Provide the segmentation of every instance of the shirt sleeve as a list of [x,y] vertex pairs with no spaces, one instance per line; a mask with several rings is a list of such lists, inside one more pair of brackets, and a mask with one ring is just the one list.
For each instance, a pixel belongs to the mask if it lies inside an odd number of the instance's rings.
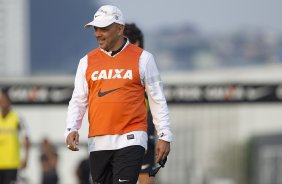
[[20,115],[19,118],[19,127],[20,133],[21,135],[29,137],[30,133],[29,129],[25,122],[24,117],[23,119]]
[[88,106],[88,86],[85,75],[87,67],[87,55],[81,59],[78,66],[75,78],[74,87],[73,93],[68,107],[66,125],[65,135],[65,139],[66,139],[69,133],[74,131],[78,131],[81,127],[83,118]]
[[140,77],[142,82],[145,87],[146,91],[148,97],[149,105],[153,118],[153,122],[155,126],[159,139],[166,140],[164,141],[170,142],[173,140],[173,136],[170,125],[169,113],[166,101],[163,90],[163,83],[161,79],[160,74],[156,65],[155,61],[153,57],[149,52],[145,51],[144,50],[140,57],[140,61],[139,65],[140,71]]

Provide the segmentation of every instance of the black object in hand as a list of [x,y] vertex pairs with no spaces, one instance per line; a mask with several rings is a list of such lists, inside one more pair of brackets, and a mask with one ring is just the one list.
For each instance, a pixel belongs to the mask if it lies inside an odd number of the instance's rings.
[[158,163],[159,165],[153,167],[151,171],[149,172],[149,176],[152,177],[154,177],[160,169],[160,168],[164,167],[167,160],[167,157],[164,157],[166,158],[162,160]]

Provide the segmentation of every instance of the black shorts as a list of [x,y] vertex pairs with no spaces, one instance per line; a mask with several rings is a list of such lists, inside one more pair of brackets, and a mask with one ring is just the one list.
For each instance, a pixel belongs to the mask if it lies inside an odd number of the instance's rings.
[[5,184],[16,183],[17,177],[17,169],[9,169],[1,170],[0,168],[0,184]]
[[146,153],[143,160],[141,170],[140,172],[143,173],[149,173],[149,172],[155,164],[155,144],[148,144],[147,152]]
[[149,172],[155,164],[155,129],[152,118],[152,115],[149,110],[147,115],[148,131],[148,139],[147,150],[145,154],[141,169],[141,173],[149,173]]
[[131,146],[116,150],[95,151],[90,153],[90,167],[92,178],[94,183],[105,184],[136,184],[141,167],[145,151],[145,149],[141,146]]

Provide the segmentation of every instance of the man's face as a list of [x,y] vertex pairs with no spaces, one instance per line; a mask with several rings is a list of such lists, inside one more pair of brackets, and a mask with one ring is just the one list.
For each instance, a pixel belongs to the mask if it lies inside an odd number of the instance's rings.
[[1,110],[5,110],[9,109],[10,105],[10,102],[7,96],[5,95],[0,95],[0,106]]
[[99,47],[107,51],[113,51],[119,49],[120,45],[119,40],[123,34],[123,32],[124,26],[119,24],[114,23],[110,25],[102,28],[94,27],[95,31],[94,33]]

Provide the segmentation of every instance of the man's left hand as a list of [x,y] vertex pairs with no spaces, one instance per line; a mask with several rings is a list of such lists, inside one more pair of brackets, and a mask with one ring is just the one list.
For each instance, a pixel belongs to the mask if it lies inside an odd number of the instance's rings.
[[160,161],[165,159],[168,155],[170,151],[170,142],[169,142],[159,139],[156,146],[156,163],[159,163]]

